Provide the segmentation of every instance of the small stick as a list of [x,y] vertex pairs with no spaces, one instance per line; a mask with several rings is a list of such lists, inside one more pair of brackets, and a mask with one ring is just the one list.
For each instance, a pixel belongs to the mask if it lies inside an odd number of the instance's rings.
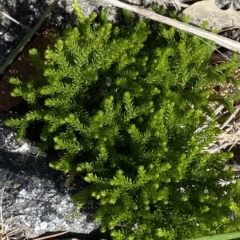
[[[30,30],[32,29],[23,24],[19,22],[7,14],[2,11],[0,11],[1,14],[5,17],[9,19],[19,25],[29,30]],[[41,35],[40,34],[36,32],[37,35]]]
[[64,232],[63,232],[51,235],[43,237],[37,238],[32,239],[34,240],[43,240],[55,237],[62,235],[63,235],[69,232],[70,231],[66,231]]
[[236,107],[234,113],[232,114],[231,115],[220,128],[222,131],[224,127],[227,126],[227,125],[231,120],[235,118],[236,114],[240,111],[240,105]]
[[217,44],[230,50],[235,52],[240,53],[240,43],[236,41],[227,38],[207,31],[188,24],[160,15],[150,10],[140,8],[140,7],[135,6],[124,3],[117,0],[102,0],[102,2],[111,5],[131,11],[150,19],[166,24],[185,31],[191,34],[195,34],[196,35],[213,41]]
[[40,19],[35,26],[31,29],[20,43],[10,55],[7,59],[0,67],[0,75],[4,73],[5,69],[14,61],[17,56],[23,49],[30,40],[34,35],[41,25],[51,11],[57,4],[59,0],[54,0],[42,15]]

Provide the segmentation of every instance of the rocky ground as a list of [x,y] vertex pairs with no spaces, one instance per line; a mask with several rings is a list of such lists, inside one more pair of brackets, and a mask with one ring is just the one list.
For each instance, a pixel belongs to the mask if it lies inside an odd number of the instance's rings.
[[[39,236],[47,232],[55,233],[59,231],[71,231],[68,234],[60,236],[54,239],[61,239],[65,236],[69,239],[104,239],[98,232],[93,230],[98,228],[99,223],[91,222],[91,215],[96,210],[94,205],[89,203],[81,212],[76,209],[76,205],[70,200],[70,195],[80,190],[85,186],[81,179],[76,179],[75,183],[66,188],[65,182],[66,176],[48,167],[51,156],[46,154],[40,154],[34,141],[27,140],[20,142],[16,142],[16,134],[14,129],[7,128],[4,124],[4,120],[12,114],[12,112],[5,112],[0,114],[0,189],[4,189],[0,195],[0,221],[5,222],[5,234],[13,230],[17,230],[16,240],[24,237],[33,238]],[[29,28],[33,27],[52,0],[2,0],[0,3],[0,11],[9,15]],[[0,65],[5,61],[11,52],[21,41],[29,30],[17,24],[0,14]],[[49,28],[55,25],[61,29],[66,23],[74,23],[75,19],[71,6],[72,0],[62,0],[53,11],[38,31],[40,33]],[[100,1],[78,0],[81,7],[86,15],[93,11],[98,9]],[[131,0],[127,2],[137,5],[142,4],[147,4],[151,1],[143,0]],[[115,7],[110,7],[110,16],[113,20],[116,12]],[[217,6],[222,7],[226,6],[226,1],[219,0]],[[163,0],[158,1],[160,5],[164,4]],[[190,5],[194,2],[188,2]]]

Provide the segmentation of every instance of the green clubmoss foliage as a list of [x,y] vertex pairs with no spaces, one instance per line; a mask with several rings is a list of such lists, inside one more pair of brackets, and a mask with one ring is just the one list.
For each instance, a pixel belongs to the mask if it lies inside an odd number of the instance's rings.
[[[116,240],[133,240],[180,239],[234,231],[239,229],[239,206],[240,182],[220,187],[219,180],[230,180],[234,177],[231,169],[225,170],[224,162],[233,155],[228,153],[210,154],[202,150],[213,141],[219,132],[216,118],[208,103],[215,101],[224,103],[229,110],[233,110],[232,101],[240,96],[232,95],[227,100],[215,94],[213,86],[231,81],[236,84],[233,73],[238,63],[236,59],[220,66],[212,67],[209,63],[213,48],[212,43],[165,25],[145,19],[139,19],[128,12],[124,12],[124,20],[118,27],[107,20],[107,14],[105,10],[99,15],[93,13],[86,19],[75,1],[74,8],[78,18],[76,26],[68,26],[57,39],[54,47],[49,47],[45,54],[46,61],[42,61],[38,49],[31,49],[31,61],[39,72],[27,83],[22,83],[20,79],[11,78],[11,83],[16,86],[12,96],[22,96],[32,109],[21,119],[9,119],[6,125],[18,127],[18,139],[23,138],[29,125],[33,123],[40,123],[44,126],[39,131],[42,149],[46,150],[53,147],[58,151],[60,158],[51,162],[51,167],[72,174],[81,174],[89,184],[84,190],[73,196],[80,207],[90,199],[96,199],[100,205],[95,217],[101,224],[101,231],[110,231],[112,238]],[[197,131],[205,122],[207,116],[213,118],[209,124]]]

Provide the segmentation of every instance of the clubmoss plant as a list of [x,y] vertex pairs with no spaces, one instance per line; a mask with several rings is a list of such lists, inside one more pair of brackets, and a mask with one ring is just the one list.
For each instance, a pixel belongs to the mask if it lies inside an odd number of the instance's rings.
[[[213,67],[209,65],[214,43],[203,41],[195,36],[162,24],[138,17],[124,11],[124,21],[119,25],[115,25],[108,21],[106,9],[99,15],[93,13],[86,19],[75,1],[73,6],[78,19],[76,26],[68,26],[57,39],[54,47],[49,47],[45,54],[45,60],[41,60],[40,53],[37,49],[30,50],[31,60],[39,73],[27,83],[22,83],[20,79],[11,78],[11,83],[16,86],[12,96],[22,96],[28,103],[32,110],[27,113],[23,119],[7,119],[7,125],[17,127],[19,139],[23,138],[29,126],[33,123],[41,123],[42,127],[39,131],[42,149],[46,150],[52,147],[58,152],[60,158],[51,161],[51,167],[72,174],[80,174],[89,185],[72,198],[78,202],[80,207],[90,199],[95,199],[100,203],[95,219],[101,222],[101,231],[109,231],[114,240],[132,240],[181,239],[235,231],[239,228],[239,205],[240,185],[239,181],[223,186],[219,184],[219,180],[229,180],[234,177],[232,169],[225,169],[225,161],[231,157],[232,153],[222,153],[210,154],[203,151],[215,138],[219,131],[216,118],[209,104],[214,101],[224,103],[228,109],[233,110],[232,100],[240,96],[232,94],[228,99],[215,95],[214,86],[231,81],[236,84],[233,73],[239,63],[236,59],[221,65]],[[200,130],[207,118],[211,117],[212,121]],[[153,10],[158,11],[155,5]]]

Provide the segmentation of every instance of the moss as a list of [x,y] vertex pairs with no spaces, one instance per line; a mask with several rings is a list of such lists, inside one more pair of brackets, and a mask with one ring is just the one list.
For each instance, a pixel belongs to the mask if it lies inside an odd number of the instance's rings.
[[[42,61],[37,49],[31,50],[31,61],[37,68],[39,74],[26,84],[17,79],[11,79],[11,83],[16,86],[12,96],[22,96],[28,103],[32,110],[27,113],[23,119],[8,119],[7,125],[17,127],[19,139],[23,137],[29,124],[39,122],[44,123],[40,131],[41,146],[43,150],[53,147],[59,153],[59,159],[53,160],[50,166],[66,173],[81,175],[88,184],[85,189],[72,197],[81,207],[89,200],[95,199],[100,204],[94,219],[101,222],[101,231],[110,231],[113,239],[154,239],[181,239],[219,233],[235,231],[239,228],[239,182],[222,187],[218,183],[220,179],[227,180],[234,177],[231,169],[225,169],[225,162],[232,154],[224,153],[209,154],[203,151],[215,138],[219,131],[217,127],[217,119],[209,105],[213,101],[222,102],[232,111],[232,102],[216,95],[213,88],[217,84],[231,81],[236,84],[235,79],[231,77],[238,63],[236,59],[220,66],[211,67],[209,63],[214,44],[176,29],[147,19],[132,18],[132,14],[124,11],[124,24],[117,26],[107,20],[107,14],[105,10],[98,16],[95,12],[85,19],[75,0],[74,6],[78,19],[76,26],[67,26],[52,48],[49,47],[45,54],[46,61]],[[205,123],[207,117],[212,117],[212,122],[200,131],[196,131]],[[234,213],[236,218],[227,218]],[[234,95],[230,99],[239,97]]]

